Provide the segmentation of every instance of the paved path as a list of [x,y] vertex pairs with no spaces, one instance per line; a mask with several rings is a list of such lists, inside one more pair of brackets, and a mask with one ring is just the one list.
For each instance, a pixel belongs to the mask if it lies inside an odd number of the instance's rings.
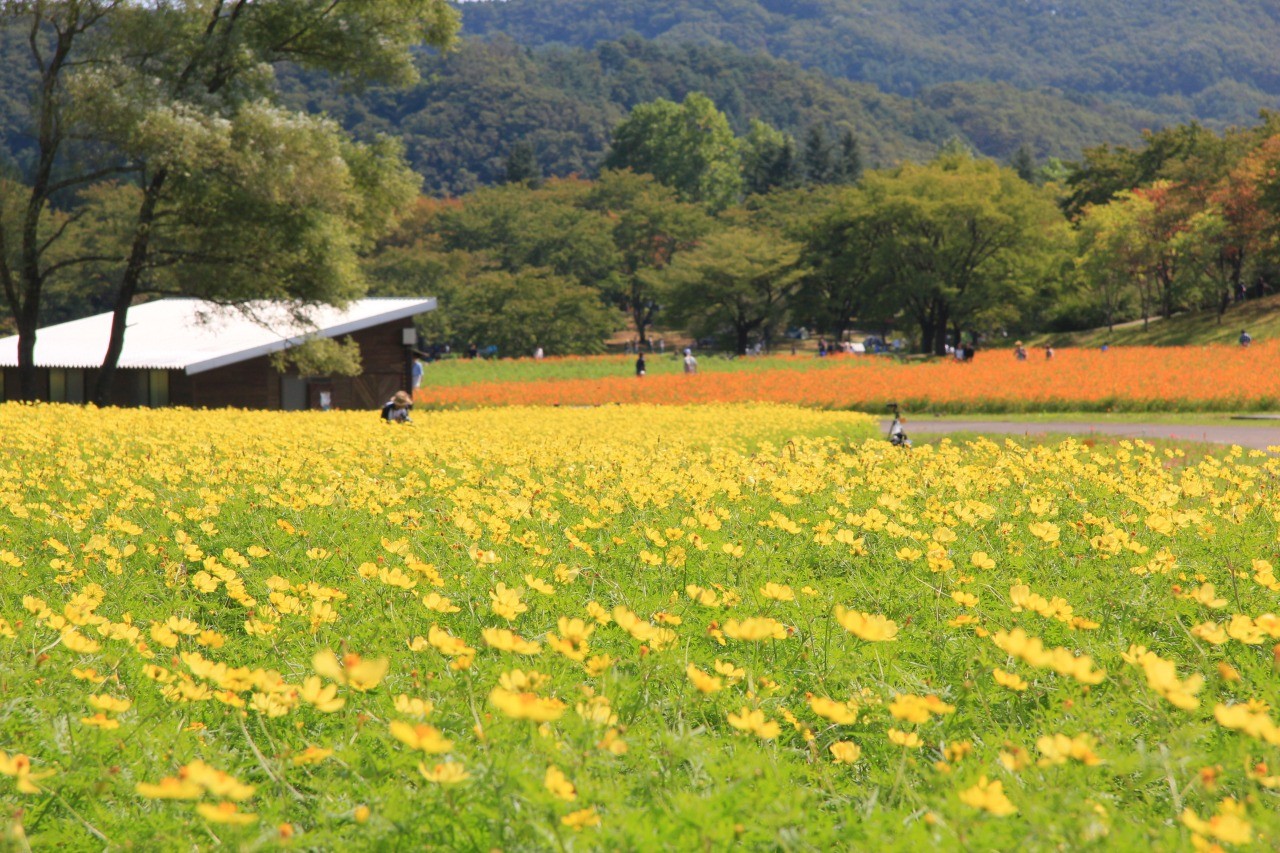
[[[1092,434],[1154,439],[1172,439],[1223,444],[1235,444],[1248,448],[1265,449],[1269,446],[1280,445],[1280,424],[1255,426],[1064,422],[1023,422],[988,420],[935,420],[922,417],[907,419],[905,426],[908,436],[958,432],[1028,436],[1044,435],[1050,433],[1087,435]],[[887,434],[890,422],[886,420],[881,423],[882,433]]]

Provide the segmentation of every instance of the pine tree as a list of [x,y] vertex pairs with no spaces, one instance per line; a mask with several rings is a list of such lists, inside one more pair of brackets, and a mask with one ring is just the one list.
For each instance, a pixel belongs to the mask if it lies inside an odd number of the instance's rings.
[[505,183],[521,183],[532,186],[541,181],[542,174],[533,145],[526,140],[521,140],[514,145],[509,153],[505,163]]
[[812,184],[825,184],[831,182],[834,171],[833,154],[830,142],[824,129],[818,125],[814,125],[809,128],[806,136],[802,158],[802,170],[805,180]]
[[853,184],[858,182],[862,176],[863,166],[860,144],[852,130],[846,130],[841,140],[840,153],[838,162],[840,183]]

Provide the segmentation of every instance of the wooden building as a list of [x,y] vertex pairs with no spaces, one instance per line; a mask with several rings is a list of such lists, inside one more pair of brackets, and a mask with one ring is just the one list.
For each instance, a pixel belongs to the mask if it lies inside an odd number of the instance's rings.
[[[123,406],[183,406],[199,408],[306,409],[377,409],[397,390],[411,387],[413,318],[437,307],[435,298],[367,298],[350,303],[346,308],[311,307],[302,312],[284,303],[258,303],[231,308],[191,299],[164,299],[131,307],[123,350],[113,382],[111,404]],[[85,402],[92,391],[108,340],[112,316],[108,313],[41,329],[37,335],[35,358],[39,375],[39,399],[57,402]],[[270,356],[312,337],[344,338],[349,335],[359,345],[364,373],[354,377],[312,377],[276,371]],[[17,336],[0,339],[0,401],[18,398]]]

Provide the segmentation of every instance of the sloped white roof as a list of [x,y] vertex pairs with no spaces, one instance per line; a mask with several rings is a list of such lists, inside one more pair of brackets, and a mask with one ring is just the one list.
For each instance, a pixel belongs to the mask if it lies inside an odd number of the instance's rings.
[[[437,300],[429,298],[369,298],[353,301],[341,309],[330,306],[300,307],[280,302],[257,302],[237,307],[227,307],[194,299],[164,299],[134,306],[129,311],[122,354],[117,365],[121,368],[182,369],[188,374],[196,374],[288,348],[311,336],[334,337],[434,310]],[[36,366],[46,368],[95,368],[101,365],[108,343],[113,314],[106,313],[38,330],[35,352]],[[17,336],[0,339],[0,367],[17,367]],[[299,321],[298,314],[304,314],[309,322]]]

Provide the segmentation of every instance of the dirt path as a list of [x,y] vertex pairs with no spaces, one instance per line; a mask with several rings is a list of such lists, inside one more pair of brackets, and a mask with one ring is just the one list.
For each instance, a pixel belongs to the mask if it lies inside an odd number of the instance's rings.
[[[908,435],[941,434],[958,432],[1026,436],[1032,437],[1052,433],[1064,434],[1122,436],[1136,438],[1185,440],[1231,445],[1260,449],[1280,445],[1280,422],[1275,426],[1186,425],[1168,424],[1056,422],[1020,422],[989,420],[975,420],[969,421],[947,420],[908,419],[905,425]],[[890,421],[882,421],[882,432],[887,433]]]

